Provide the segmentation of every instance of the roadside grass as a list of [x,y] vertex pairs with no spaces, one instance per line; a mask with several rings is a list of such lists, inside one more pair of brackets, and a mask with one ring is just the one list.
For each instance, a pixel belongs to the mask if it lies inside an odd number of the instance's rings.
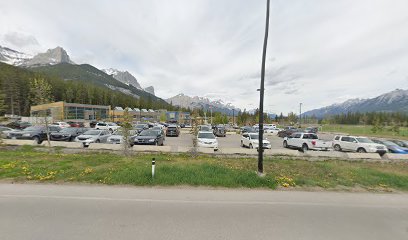
[[[84,153],[76,154],[50,153],[42,151],[36,151],[29,147],[24,147],[17,150],[0,150],[0,180],[19,182],[55,182],[94,183],[114,185],[119,184],[143,186],[173,186],[178,185],[201,186],[236,188],[267,188],[274,189],[278,187],[293,188],[300,188],[319,187],[325,189],[347,188],[351,189],[356,187],[374,191],[380,190],[385,191],[395,190],[408,191],[408,162],[387,163],[375,162],[351,162],[336,160],[313,162],[301,160],[274,158],[266,158],[264,162],[266,176],[261,178],[256,175],[257,160],[253,158],[222,158],[203,155],[193,158],[187,154],[141,154],[129,157],[114,154],[100,153]],[[156,158],[156,173],[154,178],[151,177],[151,159]]]
[[322,131],[326,132],[330,132],[343,133],[353,135],[361,135],[374,137],[393,138],[405,139],[408,140],[408,128],[406,127],[401,127],[399,133],[396,133],[391,130],[391,127],[385,127],[382,131],[374,133],[371,131],[372,127],[371,125],[351,125],[333,124],[329,124],[327,125],[323,125],[322,130]]

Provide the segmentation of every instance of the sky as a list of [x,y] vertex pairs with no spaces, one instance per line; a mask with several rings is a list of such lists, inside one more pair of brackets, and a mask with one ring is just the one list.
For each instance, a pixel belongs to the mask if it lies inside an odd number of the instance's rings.
[[[73,0],[67,1],[45,0],[1,0],[0,5],[0,45],[33,54],[58,46],[63,47],[76,64],[88,63],[101,69],[114,68],[131,72],[143,87],[154,86],[156,95],[165,99],[181,93],[188,95],[220,99],[242,109],[256,109],[259,105],[259,94],[262,52],[265,24],[266,0],[116,0]],[[408,0],[271,0],[271,7],[265,83],[265,110],[272,113],[298,112],[300,102],[304,111],[322,107],[352,98],[371,98],[398,88],[408,89]]]

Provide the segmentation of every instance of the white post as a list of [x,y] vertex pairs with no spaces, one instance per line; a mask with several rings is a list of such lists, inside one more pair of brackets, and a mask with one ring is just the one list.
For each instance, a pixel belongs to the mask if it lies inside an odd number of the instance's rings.
[[153,158],[152,161],[152,178],[154,178],[155,172],[155,158]]

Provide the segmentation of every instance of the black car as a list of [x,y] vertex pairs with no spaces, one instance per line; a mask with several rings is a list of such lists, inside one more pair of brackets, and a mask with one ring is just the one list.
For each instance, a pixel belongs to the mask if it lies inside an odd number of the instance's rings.
[[282,138],[290,136],[292,133],[297,132],[302,132],[302,130],[300,129],[293,128],[289,128],[278,132],[278,136]]
[[226,137],[226,130],[224,126],[220,125],[217,126],[216,125],[213,129],[213,132],[215,136],[220,137]]
[[28,122],[18,121],[14,121],[16,122],[12,122],[6,125],[8,127],[14,129],[24,129],[28,127],[32,126],[32,124]]
[[70,128],[65,128],[58,132],[54,132],[50,134],[50,140],[57,141],[74,141],[76,137],[80,135],[89,130],[89,128],[77,128],[72,127]]
[[[16,131],[10,132],[8,138],[14,139],[18,139],[33,140],[40,145],[43,141],[47,140],[47,134],[46,127],[44,126],[32,126],[24,129],[20,131]],[[61,128],[57,126],[48,126],[50,135],[54,132],[58,132],[62,129]]]
[[253,133],[257,132],[253,127],[247,126],[243,126],[245,127],[241,127],[241,133],[249,133],[253,132]]
[[154,130],[146,129],[148,130],[143,130],[138,136],[134,138],[134,145],[152,145],[163,146],[164,144],[164,136],[160,130]]
[[174,136],[178,137],[180,133],[180,131],[177,125],[169,125],[166,130],[166,136]]

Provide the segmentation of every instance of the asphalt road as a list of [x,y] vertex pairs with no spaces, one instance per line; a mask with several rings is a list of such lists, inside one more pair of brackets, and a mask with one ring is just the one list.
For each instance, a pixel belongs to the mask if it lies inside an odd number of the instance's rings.
[[31,239],[36,240],[73,239],[116,239],[173,239],[177,240],[190,239],[311,239],[315,240],[340,239],[381,239],[404,240],[408,239],[408,194],[337,193],[329,192],[287,192],[256,190],[220,190],[174,189],[91,186],[28,185],[10,184],[0,184],[0,239],[9,240]]

